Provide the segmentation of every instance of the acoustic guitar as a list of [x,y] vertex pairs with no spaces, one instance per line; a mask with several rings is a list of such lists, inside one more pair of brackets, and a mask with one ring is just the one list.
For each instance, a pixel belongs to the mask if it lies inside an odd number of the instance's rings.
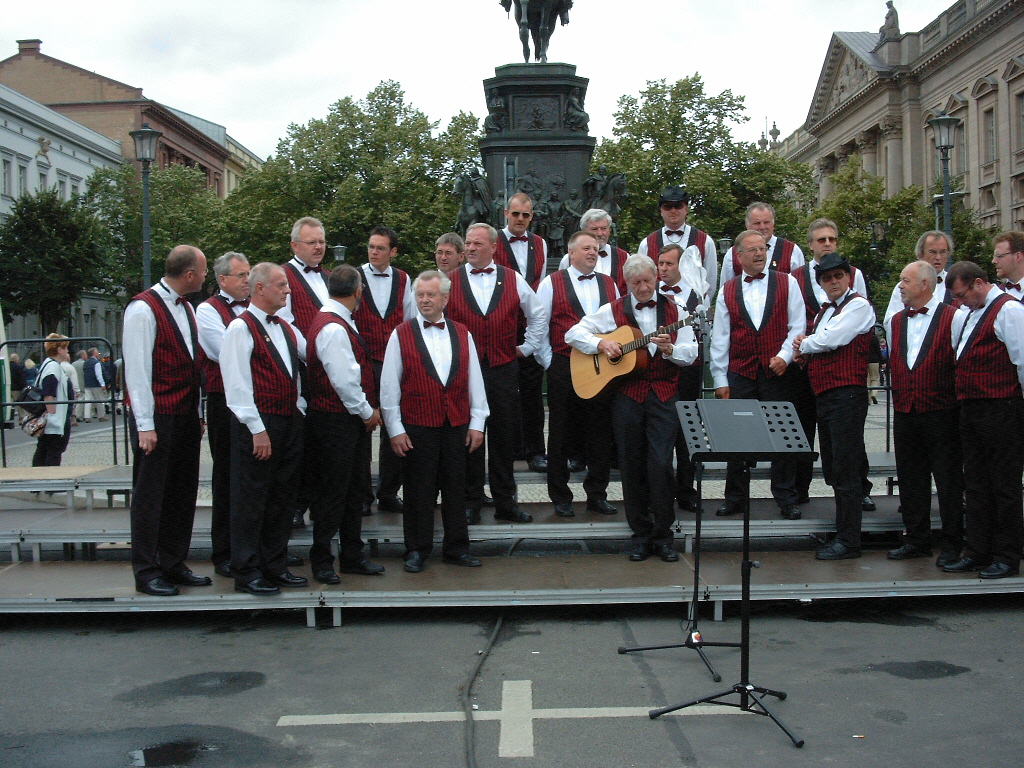
[[570,349],[570,370],[573,387],[577,395],[583,399],[591,399],[605,392],[611,384],[631,374],[640,375],[646,368],[650,358],[647,346],[653,337],[673,332],[680,328],[694,324],[698,319],[694,316],[690,316],[658,329],[644,336],[639,329],[626,324],[607,334],[594,334],[599,339],[608,339],[618,342],[622,349],[622,355],[613,361],[603,353],[586,354],[575,348]]

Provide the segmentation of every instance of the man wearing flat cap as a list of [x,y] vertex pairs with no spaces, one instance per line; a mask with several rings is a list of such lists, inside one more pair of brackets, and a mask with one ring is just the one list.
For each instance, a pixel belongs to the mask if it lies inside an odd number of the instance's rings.
[[706,270],[706,278],[708,285],[706,296],[713,296],[716,290],[718,275],[717,250],[713,239],[706,233],[686,223],[689,210],[689,194],[682,186],[674,185],[666,187],[659,198],[659,209],[664,226],[650,234],[641,241],[637,249],[638,254],[646,255],[656,262],[659,254],[665,245],[674,244],[681,246],[684,250],[692,245],[698,248],[703,257],[701,266]]

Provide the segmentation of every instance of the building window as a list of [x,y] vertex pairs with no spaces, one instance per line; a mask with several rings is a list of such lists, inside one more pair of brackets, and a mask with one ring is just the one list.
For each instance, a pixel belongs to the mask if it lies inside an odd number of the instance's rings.
[[63,179],[58,180],[58,190],[59,196],[61,200],[67,200],[67,182]]
[[995,111],[994,109],[988,109],[983,114],[984,146],[984,156],[985,162],[993,162],[997,159],[996,140],[997,142]]
[[2,165],[2,174],[0,174],[0,190],[4,196],[12,197],[12,161],[3,158]]
[[73,183],[71,186],[71,193],[72,197],[76,197],[79,196],[79,188],[78,184]]
[[1016,104],[1016,114],[1015,116],[1017,149],[1024,149],[1024,93],[1017,95]]
[[38,190],[41,191],[47,189],[48,183],[48,177],[46,171],[39,171],[39,183]]
[[28,183],[27,179],[28,177],[28,170],[27,166],[19,165],[18,178],[18,195],[20,196],[27,193]]

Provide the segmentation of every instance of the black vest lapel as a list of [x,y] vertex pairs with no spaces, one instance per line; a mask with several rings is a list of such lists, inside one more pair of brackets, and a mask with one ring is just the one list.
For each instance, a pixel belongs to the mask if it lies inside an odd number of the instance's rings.
[[[938,329],[942,314],[942,306],[940,304],[932,316],[924,337],[914,365],[910,370],[915,370],[928,355],[932,346],[934,337]],[[904,315],[904,320],[903,324],[904,330],[903,336],[906,337],[906,328],[909,322],[909,318]],[[903,356],[905,365],[907,362],[906,344],[904,343]]]
[[191,339],[193,344],[192,349],[192,353],[190,354],[179,326],[173,314],[159,293],[154,289],[150,289],[159,301],[159,305],[163,310],[167,318],[174,333],[176,339],[184,352],[194,360],[195,359],[198,341],[197,325],[191,310],[191,306],[187,301],[183,302],[186,308],[185,310],[189,325]]
[[[427,374],[441,386],[446,387],[445,382],[441,381],[440,377],[435,367],[424,340],[422,328],[417,317],[410,321],[412,325],[416,348]],[[451,321],[447,321],[447,327],[451,327]]]
[[293,273],[298,278],[299,282],[304,288],[305,292],[312,302],[315,308],[319,310],[322,306],[322,302],[318,296],[305,279],[297,267],[289,261],[285,265],[285,269],[290,269]]
[[507,274],[504,267],[495,264],[495,284],[489,304],[485,313],[490,314],[496,309],[500,302],[507,287],[506,281],[515,281],[515,274]]

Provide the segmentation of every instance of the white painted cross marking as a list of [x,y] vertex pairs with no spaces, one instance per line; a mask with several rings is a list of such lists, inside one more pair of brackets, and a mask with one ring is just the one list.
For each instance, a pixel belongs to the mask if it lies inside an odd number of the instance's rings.
[[[502,709],[497,711],[473,711],[475,721],[500,721],[499,757],[534,757],[533,720],[648,717],[651,707],[610,707],[534,709],[532,701],[532,680],[504,681],[502,691]],[[430,722],[461,722],[466,718],[463,711],[447,712],[397,713],[372,713],[281,716],[277,723],[278,727],[321,725],[421,723]],[[696,705],[665,716],[677,716],[743,714],[740,709],[715,705]]]

